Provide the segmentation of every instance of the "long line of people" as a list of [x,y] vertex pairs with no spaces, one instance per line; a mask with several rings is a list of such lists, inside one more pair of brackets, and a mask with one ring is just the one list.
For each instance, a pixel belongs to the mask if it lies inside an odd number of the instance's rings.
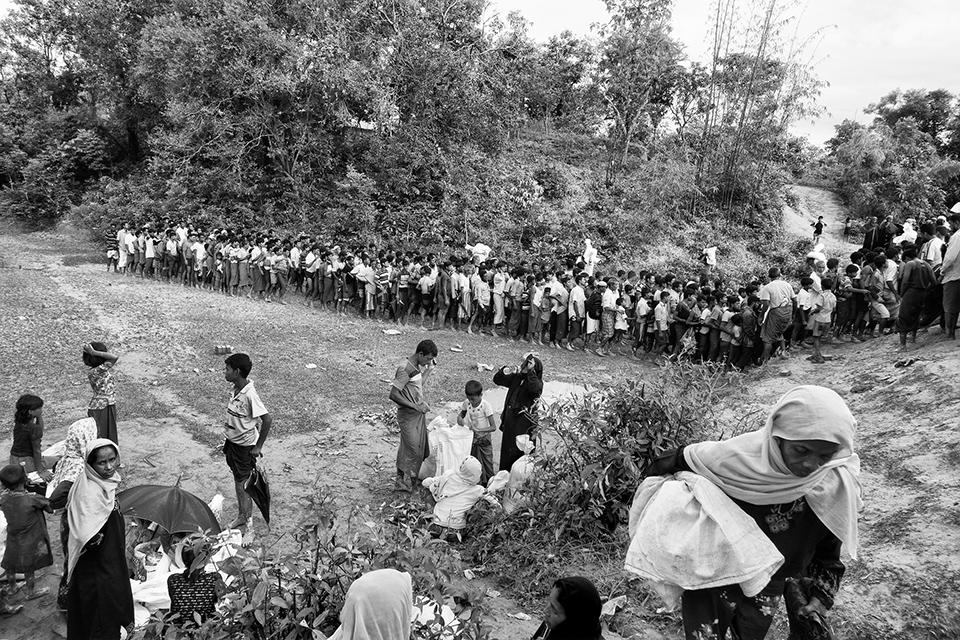
[[196,228],[186,222],[134,225],[125,223],[105,234],[108,267],[126,275],[205,289],[227,295],[285,304],[296,294],[302,304],[340,314],[355,313],[369,318],[435,329],[446,327],[570,350],[588,350],[602,357],[617,354],[638,358],[690,357],[741,369],[799,349],[812,348],[811,361],[823,362],[820,346],[824,341],[862,341],[885,333],[900,332],[902,349],[918,330],[939,321],[946,335],[954,337],[960,303],[960,242],[948,242],[960,226],[960,212],[918,224],[911,218],[898,227],[888,220],[866,222],[863,248],[850,255],[846,264],[823,253],[821,244],[807,255],[806,271],[796,284],[786,283],[778,268],[760,276],[712,277],[710,263],[693,279],[641,270],[598,271],[599,251],[586,239],[583,254],[511,263],[491,257],[492,249],[481,242],[445,256],[371,246],[347,248],[311,236]]

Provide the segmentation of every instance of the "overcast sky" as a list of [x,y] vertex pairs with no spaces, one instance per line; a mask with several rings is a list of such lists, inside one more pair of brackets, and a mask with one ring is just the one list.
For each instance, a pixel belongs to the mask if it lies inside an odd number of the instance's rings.
[[[808,0],[800,20],[800,33],[809,34],[826,26],[825,36],[818,49],[817,75],[831,85],[824,89],[819,101],[829,113],[815,122],[797,123],[795,131],[808,136],[812,143],[821,144],[833,136],[834,126],[846,118],[869,122],[873,116],[863,114],[863,108],[895,88],[943,88],[960,95],[960,0],[921,0],[914,2],[899,0]],[[605,21],[605,4],[600,0],[492,0],[503,15],[512,10],[519,10],[533,25],[532,32],[536,38],[543,39],[567,29],[580,34],[587,34],[591,23]],[[706,61],[708,16],[712,2],[708,0],[675,0],[673,15],[673,35],[684,44],[691,59]]]
[[[796,131],[809,137],[811,142],[819,144],[833,136],[834,125],[848,118],[869,122],[871,116],[864,116],[862,109],[895,88],[943,88],[960,95],[960,0],[918,0],[914,2],[899,0],[807,0],[801,23],[801,33],[811,33],[822,27],[828,27],[818,51],[821,59],[817,67],[819,76],[829,84],[819,100],[829,113],[814,123],[797,123]],[[505,14],[518,9],[533,25],[533,36],[544,40],[566,29],[582,35],[589,33],[591,23],[605,21],[606,13],[603,0],[492,0],[493,10]],[[686,47],[688,56],[694,60],[705,61],[708,16],[712,0],[675,0],[673,20],[674,34]],[[0,15],[5,15],[13,0],[0,0]],[[749,4],[747,0],[738,0],[741,5]]]

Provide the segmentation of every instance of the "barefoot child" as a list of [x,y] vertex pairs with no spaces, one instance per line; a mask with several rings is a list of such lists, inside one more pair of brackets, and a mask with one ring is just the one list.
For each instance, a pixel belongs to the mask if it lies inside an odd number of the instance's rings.
[[8,594],[13,594],[16,589],[16,573],[23,573],[26,581],[25,600],[33,600],[49,594],[49,588],[35,589],[35,571],[51,566],[53,561],[44,512],[53,512],[47,499],[25,490],[26,474],[20,465],[9,465],[0,469],[0,482],[7,491],[0,499],[0,507],[7,521],[7,533],[6,548],[2,561],[2,566],[8,577]]
[[821,342],[822,336],[829,336],[832,316],[837,304],[836,298],[832,291],[834,283],[830,278],[822,280],[823,290],[820,294],[816,306],[811,311],[811,317],[814,322],[813,331],[813,354],[810,360],[818,365],[825,362],[821,352]]
[[88,415],[94,418],[98,426],[98,437],[108,439],[115,443],[118,443],[115,387],[111,372],[119,357],[108,352],[105,344],[101,342],[92,342],[83,346],[83,362],[91,369],[87,376],[93,392],[93,396],[88,407]]
[[481,383],[475,380],[471,380],[466,383],[465,390],[466,400],[462,403],[460,412],[457,418],[457,424],[470,428],[474,435],[471,451],[471,455],[481,462],[482,469],[480,481],[484,487],[494,474],[493,458],[491,437],[496,428],[494,413],[488,401],[482,399],[483,388]]

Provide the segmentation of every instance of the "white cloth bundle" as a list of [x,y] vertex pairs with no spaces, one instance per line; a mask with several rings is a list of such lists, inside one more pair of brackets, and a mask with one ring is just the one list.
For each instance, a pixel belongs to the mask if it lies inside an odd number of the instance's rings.
[[698,474],[681,472],[674,475],[647,478],[638,488],[631,509],[629,522],[631,541],[626,557],[625,569],[649,580],[668,608],[675,607],[683,591],[738,584],[747,597],[759,594],[784,561],[783,557],[754,521],[715,485]]

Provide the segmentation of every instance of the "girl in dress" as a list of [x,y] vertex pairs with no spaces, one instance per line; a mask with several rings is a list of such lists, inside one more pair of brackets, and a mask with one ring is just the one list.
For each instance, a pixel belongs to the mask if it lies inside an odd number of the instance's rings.
[[0,507],[7,522],[7,532],[6,547],[2,562],[8,578],[8,595],[16,590],[16,573],[24,573],[26,584],[25,600],[33,600],[49,593],[49,588],[35,589],[35,572],[53,564],[53,560],[44,512],[53,512],[47,499],[26,490],[26,474],[20,465],[9,465],[0,470],[0,482],[6,490],[0,501]]
[[90,368],[88,379],[93,392],[93,396],[88,406],[88,415],[97,422],[99,438],[108,438],[114,442],[118,441],[115,388],[112,371],[118,360],[118,356],[107,351],[107,346],[101,342],[92,342],[83,346],[83,362]]

